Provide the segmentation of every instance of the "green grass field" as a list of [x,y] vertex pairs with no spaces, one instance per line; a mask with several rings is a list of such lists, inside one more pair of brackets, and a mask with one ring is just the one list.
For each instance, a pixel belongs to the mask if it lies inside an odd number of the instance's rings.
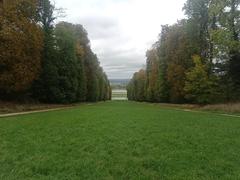
[[42,179],[46,180],[99,179],[181,179],[185,180],[190,179],[240,179],[240,117],[229,117],[211,113],[199,112],[188,112],[151,104],[122,101],[116,102],[110,102],[84,105],[65,110],[12,117],[0,119],[0,180],[15,180]]

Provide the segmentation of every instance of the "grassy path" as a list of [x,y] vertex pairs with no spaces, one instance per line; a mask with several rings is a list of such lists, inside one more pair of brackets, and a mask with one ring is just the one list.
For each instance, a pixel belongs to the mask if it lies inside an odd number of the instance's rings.
[[240,179],[240,173],[240,118],[208,113],[188,112],[169,108],[165,108],[151,104],[119,101],[121,102],[108,102],[82,106],[69,109],[4,118],[0,118],[0,179],[57,179],[178,179]]
[[29,111],[21,112],[12,113],[0,114],[0,118],[13,117],[11,116],[25,115],[30,114],[43,112],[47,112],[61,110],[71,108],[73,108],[73,106],[68,107],[54,108],[42,110],[33,110]]

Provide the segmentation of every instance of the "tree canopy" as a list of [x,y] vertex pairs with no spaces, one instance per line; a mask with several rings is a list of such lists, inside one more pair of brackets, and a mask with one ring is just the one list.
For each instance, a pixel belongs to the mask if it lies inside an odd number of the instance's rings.
[[[162,26],[162,31],[157,42],[153,46],[147,53],[146,72],[144,94],[144,101],[157,102],[186,103],[186,102],[195,103],[210,103],[236,101],[240,100],[240,40],[240,17],[239,0],[187,0],[183,8],[188,18],[179,21],[172,25],[166,25]],[[129,99],[138,101],[140,98],[132,95],[138,94],[138,88],[134,85],[141,81],[134,75],[128,86]]]
[[111,90],[109,80],[101,67],[97,57],[92,50],[90,46],[90,41],[86,30],[79,24],[73,24],[66,22],[60,22],[55,25],[56,16],[54,16],[56,10],[53,4],[48,0],[14,0],[10,1],[1,1],[0,12],[0,59],[0,99],[16,99],[16,96],[35,100],[48,103],[67,103],[87,101],[94,101],[109,100],[111,97]]

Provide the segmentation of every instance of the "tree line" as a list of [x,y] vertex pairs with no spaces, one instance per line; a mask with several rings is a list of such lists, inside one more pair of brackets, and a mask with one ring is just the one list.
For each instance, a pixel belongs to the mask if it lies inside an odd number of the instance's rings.
[[73,24],[66,22],[55,23],[57,11],[53,4],[48,0],[0,0],[0,93],[0,99],[5,100],[26,99],[31,99],[47,103],[67,103],[87,101],[94,101],[107,100],[111,99],[111,90],[109,80],[100,65],[97,57],[91,49],[87,31],[79,24]]
[[162,30],[158,40],[146,54],[146,68],[136,72],[127,87],[129,100],[155,102],[178,103],[197,103],[201,104],[240,101],[240,13],[239,0],[187,0],[183,8],[187,18],[179,21],[173,25],[166,25],[162,26]]

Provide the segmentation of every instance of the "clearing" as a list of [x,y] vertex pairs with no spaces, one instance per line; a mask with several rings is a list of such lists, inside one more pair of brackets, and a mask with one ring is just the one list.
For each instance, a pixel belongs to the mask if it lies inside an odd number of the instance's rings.
[[217,113],[199,112],[189,112],[159,105],[124,101],[112,101],[80,106],[69,109],[4,118],[0,118],[0,179],[72,179],[170,179],[240,179],[240,118],[223,116]]

